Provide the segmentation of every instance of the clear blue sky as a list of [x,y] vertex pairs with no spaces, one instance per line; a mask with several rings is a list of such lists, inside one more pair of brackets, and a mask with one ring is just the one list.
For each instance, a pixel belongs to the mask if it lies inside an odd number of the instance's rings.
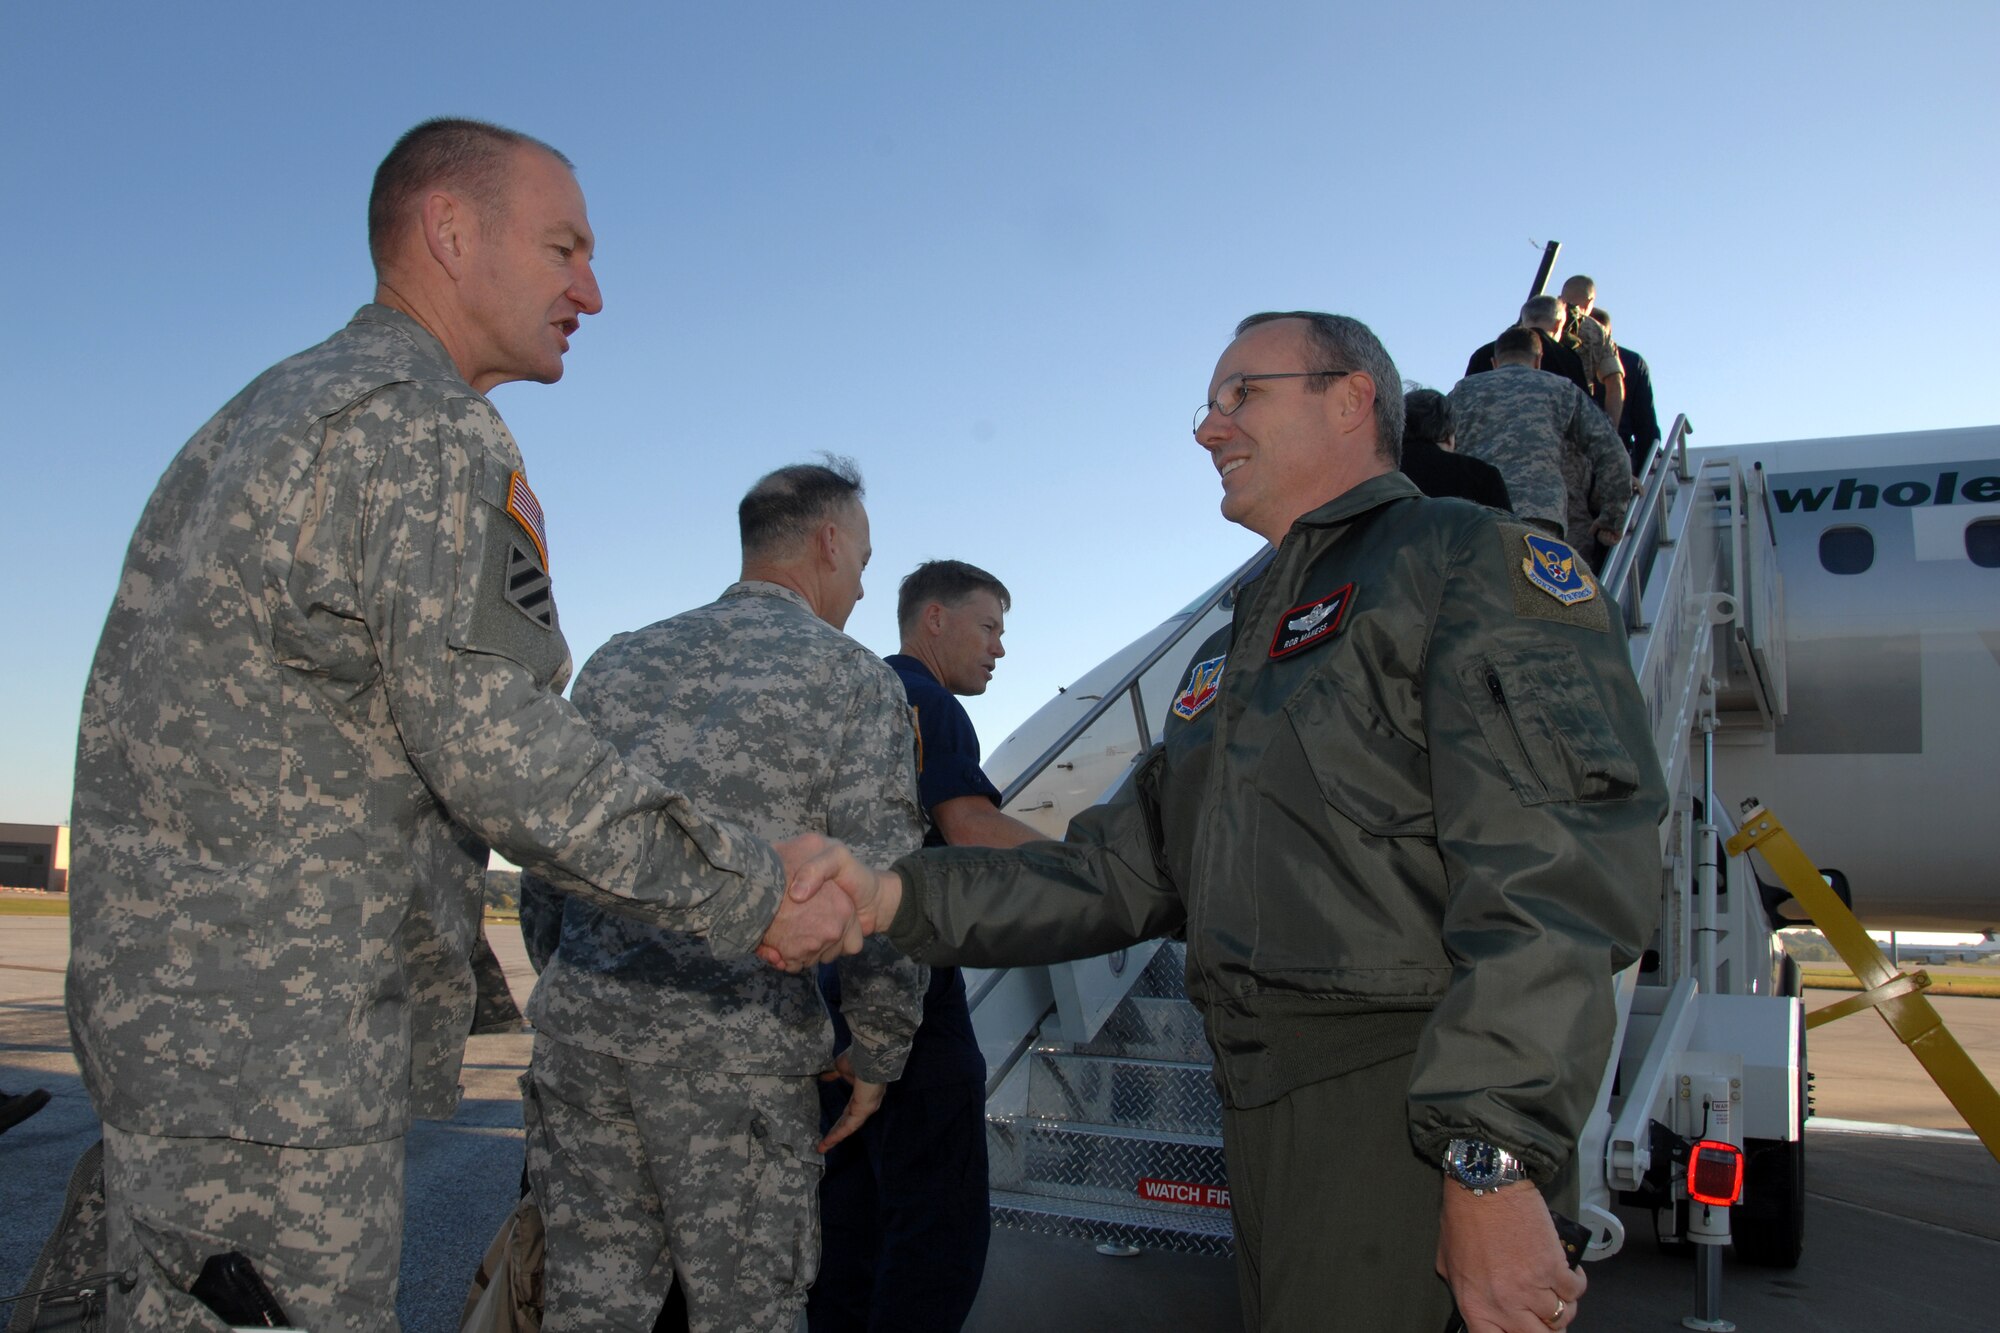
[[401,130],[436,113],[490,117],[552,141],[576,160],[600,241],[605,314],[584,323],[561,384],[497,390],[546,509],[563,620],[579,662],[607,636],[710,599],[735,576],[734,503],[762,471],[827,449],[855,456],[869,479],[877,563],[850,632],[890,650],[895,580],[919,559],[954,555],[993,569],[1015,592],[1007,661],[974,714],[990,746],[1065,682],[1182,604],[1257,544],[1217,516],[1218,485],[1187,424],[1235,319],[1258,308],[1326,307],[1367,320],[1411,379],[1449,387],[1471,349],[1512,319],[1546,238],[1566,243],[1557,273],[1591,272],[1624,340],[1650,358],[1664,413],[1686,412],[1706,444],[1991,423],[2000,137],[2000,6],[1969,4],[1578,6],[1091,3],[654,5],[15,3],[0,8],[0,234],[19,284],[0,359],[0,486],[7,499],[10,627],[0,692],[0,820],[66,820],[76,716],[86,669],[132,526],[159,472],[186,437],[260,369],[336,329],[371,292],[362,218],[372,168]]

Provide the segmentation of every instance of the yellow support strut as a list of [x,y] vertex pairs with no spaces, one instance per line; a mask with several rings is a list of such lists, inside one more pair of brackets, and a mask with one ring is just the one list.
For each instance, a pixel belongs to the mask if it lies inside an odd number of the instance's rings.
[[2000,1161],[2000,1096],[1944,1025],[1923,989],[1931,983],[1927,973],[1898,974],[1882,951],[1773,814],[1754,805],[1744,813],[1741,830],[1725,845],[1730,856],[1755,848],[1861,982],[1864,992],[1818,1011],[1807,1020],[1809,1027],[1873,1006],[1902,1043],[1912,1052],[1994,1157]]

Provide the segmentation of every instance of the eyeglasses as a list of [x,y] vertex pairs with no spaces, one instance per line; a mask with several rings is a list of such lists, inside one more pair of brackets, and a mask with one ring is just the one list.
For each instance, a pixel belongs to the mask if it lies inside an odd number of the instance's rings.
[[1212,412],[1225,417],[1233,416],[1242,406],[1247,396],[1246,385],[1253,381],[1324,376],[1330,380],[1353,373],[1345,370],[1316,370],[1307,372],[1290,372],[1237,374],[1224,381],[1215,399],[1205,402],[1196,409],[1193,418],[1193,429],[1198,432]]

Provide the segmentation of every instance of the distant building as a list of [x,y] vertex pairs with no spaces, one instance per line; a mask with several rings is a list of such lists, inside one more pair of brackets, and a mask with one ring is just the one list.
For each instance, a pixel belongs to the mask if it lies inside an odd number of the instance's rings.
[[70,829],[65,825],[47,825],[0,823],[0,887],[32,889],[50,892],[66,892],[70,849]]
[[1962,964],[1991,964],[2000,961],[2000,951],[1991,943],[1949,945],[1898,945],[1899,962],[1937,965]]

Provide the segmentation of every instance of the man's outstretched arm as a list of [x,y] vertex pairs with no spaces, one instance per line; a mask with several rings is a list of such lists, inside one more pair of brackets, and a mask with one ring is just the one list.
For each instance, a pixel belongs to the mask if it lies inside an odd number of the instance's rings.
[[956,797],[939,803],[930,810],[931,819],[950,846],[1012,847],[1035,841],[1050,840],[1048,835],[1001,811],[983,794]]
[[866,867],[846,848],[829,843],[790,876],[790,895],[813,894],[831,883],[854,902],[862,931],[885,931],[899,950],[928,963],[994,967],[1053,963],[1092,956],[1172,932],[1186,922],[1185,906],[1157,856],[1144,813],[1129,784],[1116,798],[1077,815],[1064,842],[1038,841],[1012,849],[965,847],[929,848],[899,861],[891,872]]

